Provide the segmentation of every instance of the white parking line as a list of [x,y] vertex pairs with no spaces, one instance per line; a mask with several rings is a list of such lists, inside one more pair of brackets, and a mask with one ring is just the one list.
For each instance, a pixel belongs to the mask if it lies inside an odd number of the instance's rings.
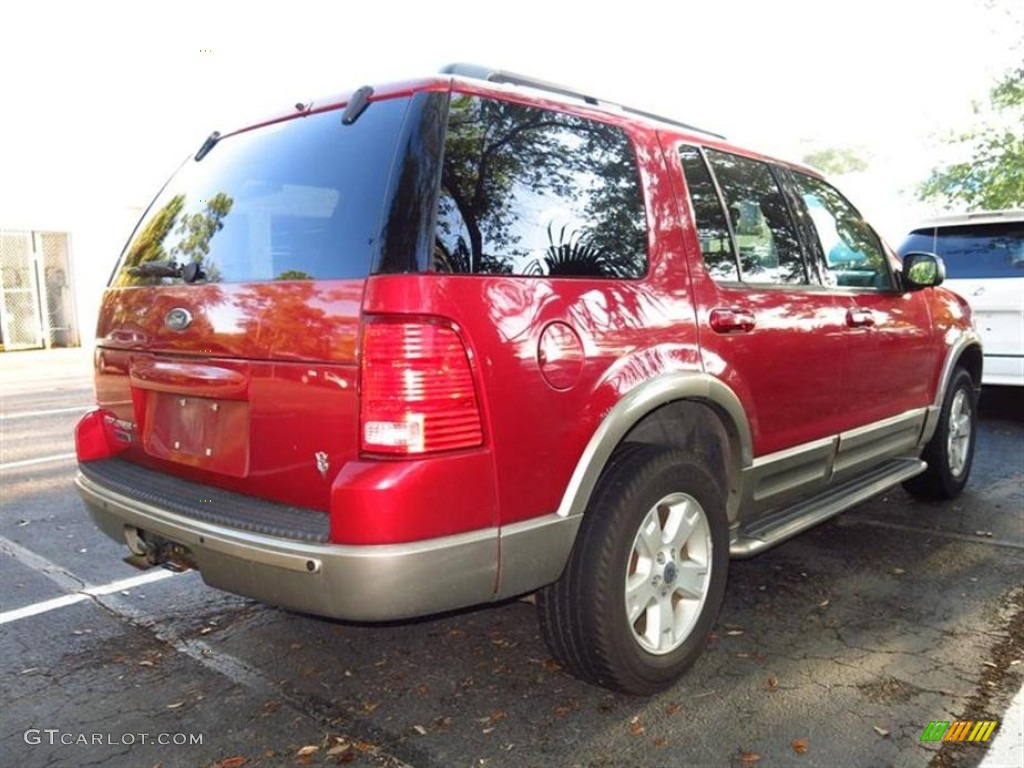
[[74,452],[69,453],[58,454],[45,457],[11,462],[4,464],[0,464],[0,471],[51,462],[67,460],[76,456]]
[[36,603],[20,608],[0,613],[0,625],[54,610],[86,600],[92,597],[110,594],[166,579],[175,576],[176,572],[164,569],[157,569],[140,575],[97,586],[88,587],[74,593]]
[[47,410],[43,410],[5,414],[0,414],[0,420],[10,420],[24,418],[44,416],[58,414],[78,412],[82,412],[92,407],[90,404],[85,406],[81,406]]

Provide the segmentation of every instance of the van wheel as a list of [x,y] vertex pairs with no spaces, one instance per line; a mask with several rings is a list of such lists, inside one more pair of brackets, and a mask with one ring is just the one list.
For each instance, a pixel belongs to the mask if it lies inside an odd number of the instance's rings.
[[927,471],[904,482],[905,489],[913,495],[928,499],[952,499],[959,495],[967,483],[972,464],[976,437],[976,397],[973,379],[965,369],[957,367],[954,372],[945,398],[936,431],[920,457],[928,463]]
[[728,536],[722,487],[699,457],[644,444],[627,444],[615,452],[593,494],[567,567],[559,581],[541,590],[536,597],[541,633],[556,660],[579,678],[627,693],[647,696],[671,686],[702,652],[723,600],[728,568]]

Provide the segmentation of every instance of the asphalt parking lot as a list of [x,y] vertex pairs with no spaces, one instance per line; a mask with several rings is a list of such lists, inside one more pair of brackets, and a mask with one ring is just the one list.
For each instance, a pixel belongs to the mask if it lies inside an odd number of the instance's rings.
[[[928,504],[894,490],[753,560],[732,563],[725,607],[708,650],[676,688],[650,699],[628,698],[580,683],[560,670],[540,641],[531,604],[521,601],[414,622],[380,626],[352,625],[294,614],[206,588],[197,574],[137,570],[122,562],[126,551],[96,532],[73,491],[73,424],[92,398],[87,355],[77,350],[0,354],[0,489],[0,565],[1,764],[12,766],[248,766],[346,764],[373,766],[940,766],[978,766],[991,745],[922,742],[922,733],[931,720],[998,720],[996,735],[1020,725],[1003,719],[1024,678],[1024,396],[1012,390],[985,391],[973,480],[955,504]],[[1024,752],[1011,747],[1007,764],[990,755],[985,765],[1024,765]]]

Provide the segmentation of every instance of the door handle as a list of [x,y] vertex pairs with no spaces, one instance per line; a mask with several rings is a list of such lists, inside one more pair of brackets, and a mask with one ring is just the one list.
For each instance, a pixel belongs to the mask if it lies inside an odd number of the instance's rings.
[[873,314],[870,309],[856,309],[850,308],[846,314],[846,322],[849,327],[870,327],[874,326],[875,322]]
[[712,329],[718,333],[725,333],[750,332],[755,328],[755,316],[751,312],[735,308],[714,308],[709,314],[709,322]]

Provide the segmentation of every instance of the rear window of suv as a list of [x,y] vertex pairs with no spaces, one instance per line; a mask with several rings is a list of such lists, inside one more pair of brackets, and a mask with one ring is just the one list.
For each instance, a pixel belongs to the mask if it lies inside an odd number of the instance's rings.
[[617,127],[571,115],[476,96],[453,94],[450,101],[432,262],[435,272],[463,274],[619,278],[641,278],[647,271],[647,243],[644,208],[634,150],[626,134]]
[[182,280],[155,265],[198,263],[203,281],[214,282],[364,278],[370,273],[391,166],[408,99],[375,101],[352,125],[341,125],[341,109],[299,117],[221,139],[199,162],[190,158],[160,193],[137,228],[111,281],[114,286],[154,285]]
[[942,227],[917,230],[911,233],[901,246],[900,253],[905,254],[914,251],[924,251],[938,254],[945,262],[947,279],[1024,277],[1024,222],[994,222],[994,223],[952,227]]

